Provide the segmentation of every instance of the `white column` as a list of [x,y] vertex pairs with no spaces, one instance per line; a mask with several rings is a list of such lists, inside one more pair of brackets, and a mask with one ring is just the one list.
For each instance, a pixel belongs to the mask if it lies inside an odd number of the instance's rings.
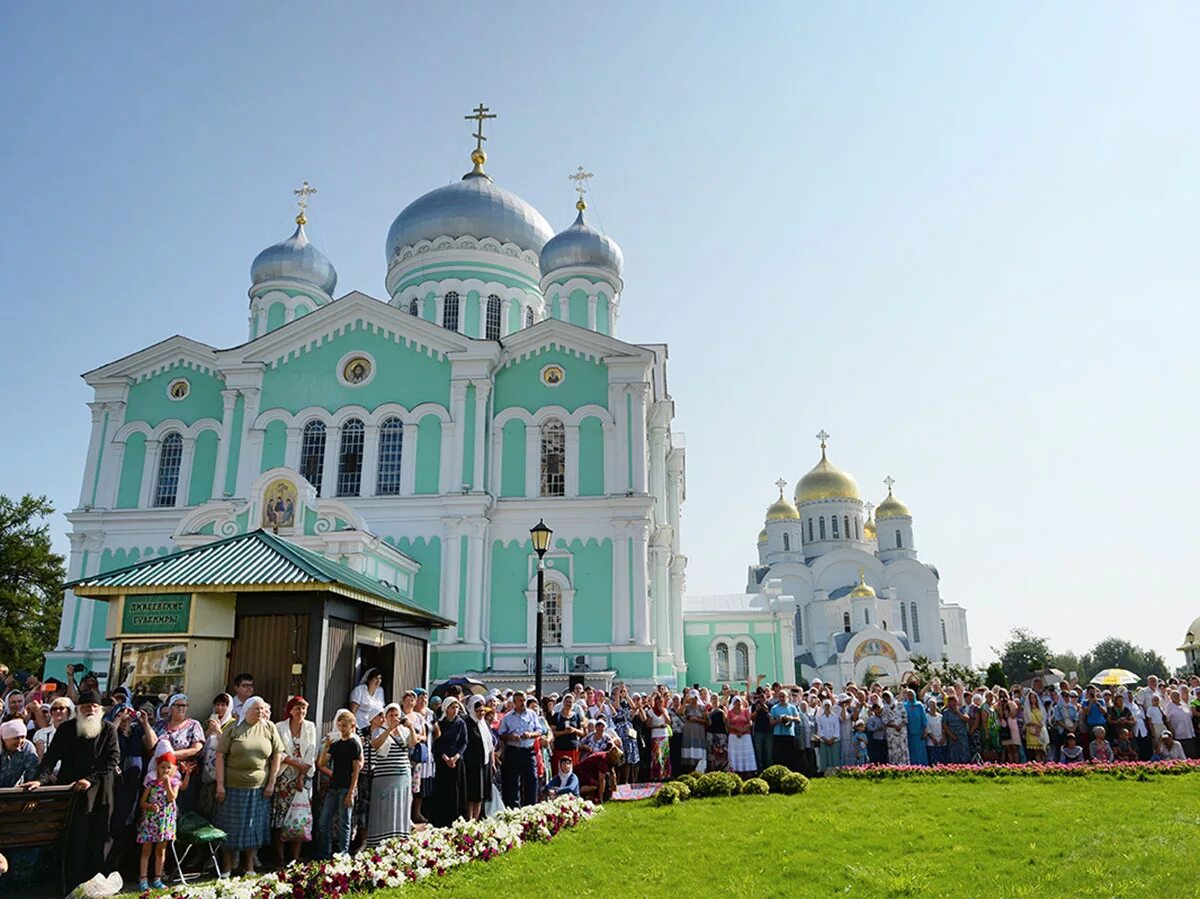
[[[88,648],[95,610],[100,601],[87,599],[76,599],[81,603],[76,631],[73,636],[74,648],[79,651]],[[104,538],[104,533],[92,533],[87,535],[84,545],[89,555],[86,570],[81,570],[78,576],[83,577],[91,576],[99,572]],[[107,611],[108,605],[104,603],[104,610]]]
[[615,477],[609,481],[608,487],[609,493],[622,493],[631,488],[628,467],[627,443],[628,423],[626,412],[627,387],[623,384],[609,384],[609,408],[615,423],[606,450],[606,456],[612,461]]
[[102,508],[111,508],[115,506],[123,462],[125,444],[115,442],[113,438],[123,425],[126,405],[123,401],[107,404],[109,416],[105,437],[105,441],[108,451],[101,453],[99,464],[99,479],[93,505]]
[[[81,601],[71,590],[65,590],[58,642],[55,650],[69,650],[75,647],[75,635],[72,631],[75,621],[75,610]],[[78,579],[82,574],[83,553],[87,534],[72,531],[68,536],[71,548],[68,565],[68,580]]]
[[182,442],[180,466],[174,506],[178,508],[182,508],[188,506],[188,495],[194,459],[195,445],[195,439],[191,437],[184,437]]
[[540,480],[540,429],[537,425],[526,424],[526,451],[525,455],[526,475],[526,498],[532,498],[539,496],[541,487]]
[[630,425],[632,432],[633,462],[633,481],[632,488],[635,493],[647,493],[647,399],[650,384],[642,382],[630,385],[632,396],[632,418]]
[[460,627],[467,643],[476,644],[481,642],[483,607],[482,603],[484,572],[483,560],[486,519],[478,519],[469,522],[465,622],[465,631]]
[[630,636],[629,605],[629,578],[628,537],[625,527],[615,527],[613,533],[613,590],[612,594],[613,644],[621,644],[629,642]]
[[410,496],[414,493],[415,485],[416,455],[418,436],[418,424],[406,421],[403,425],[403,439],[401,453],[401,482],[400,487],[401,495]]
[[565,424],[565,439],[564,443],[566,466],[564,482],[564,492],[567,497],[575,497],[579,495],[579,461],[580,457],[579,448],[580,444],[579,429],[578,424]]
[[675,555],[671,560],[669,569],[670,577],[669,589],[670,599],[670,610],[669,614],[673,648],[677,665],[684,665],[683,619],[682,601],[685,590],[685,572],[687,560],[685,556]]
[[[454,434],[450,463],[452,478],[448,483],[444,475],[442,479],[443,487],[442,492],[460,492],[463,482],[463,462],[465,454],[464,446],[467,429],[465,425],[465,403],[467,388],[470,382],[466,380],[451,379],[450,389],[450,415],[454,425]],[[446,436],[443,431],[443,442]]]
[[487,440],[487,432],[488,414],[491,385],[489,381],[474,381],[476,393],[475,402],[475,414],[474,465],[472,486],[475,491],[484,491],[488,486],[484,480]]
[[254,452],[256,447],[255,441],[250,438],[255,434],[254,424],[259,412],[260,392],[259,388],[242,388],[243,404],[242,432],[236,482],[236,496],[246,497],[251,483],[257,476],[257,461]]
[[[479,312],[478,331],[479,339],[485,339],[486,335],[486,329],[488,298],[482,295],[479,297],[478,308]],[[500,326],[503,327],[503,321]]]
[[649,549],[653,582],[654,621],[654,635],[653,639],[657,646],[657,655],[664,659],[671,657],[672,651],[672,637],[669,614],[670,610],[670,602],[667,571],[669,555],[669,550],[665,547],[654,546]]
[[299,470],[302,441],[302,429],[298,427],[287,427],[286,432],[286,440],[284,460],[284,466],[294,471]]
[[160,444],[160,440],[148,438],[145,442],[145,454],[138,503],[138,508],[148,508],[152,506]]
[[93,502],[92,489],[93,485],[96,481],[96,471],[101,449],[101,443],[104,438],[103,427],[107,409],[106,404],[97,402],[88,403],[91,412],[92,426],[78,507],[90,506]]
[[597,331],[597,310],[598,296],[594,294],[587,297],[588,307],[588,326],[591,331]]
[[337,493],[337,477],[341,435],[340,429],[327,425],[325,447],[322,470],[322,482],[319,497],[335,497]]
[[648,646],[651,642],[651,629],[650,606],[648,592],[647,542],[649,530],[648,522],[640,521],[632,523],[633,550],[631,562],[633,569],[633,605],[634,619],[633,624],[635,643]]
[[219,442],[211,495],[215,500],[224,497],[226,476],[228,469],[233,420],[238,392],[236,389],[223,389],[221,393],[223,404],[222,424],[219,434]]
[[666,489],[666,455],[665,451],[667,432],[666,427],[656,426],[650,429],[649,473],[651,493],[656,497],[657,516],[659,523],[666,523],[668,518],[665,508],[667,504]]
[[447,628],[442,631],[440,642],[451,643],[456,641],[464,626],[464,622],[459,621],[458,600],[460,589],[460,569],[461,551],[460,530],[457,520],[445,521],[442,554],[442,588],[439,606],[439,613],[442,617],[459,622],[456,628]]
[[366,424],[364,428],[364,438],[360,492],[360,496],[371,497],[375,495],[377,483],[378,467],[379,426],[374,424]]

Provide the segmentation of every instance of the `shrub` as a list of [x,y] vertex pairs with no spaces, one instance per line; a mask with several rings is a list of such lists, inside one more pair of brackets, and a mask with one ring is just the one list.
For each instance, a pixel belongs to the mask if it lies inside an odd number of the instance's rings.
[[699,778],[695,773],[685,773],[673,779],[673,782],[685,784],[690,791],[694,792]]
[[767,782],[761,778],[753,778],[745,781],[741,786],[741,795],[751,795],[764,796],[769,794],[770,788]]
[[809,783],[808,778],[801,774],[797,773],[789,773],[781,779],[780,792],[786,795],[792,795],[802,793],[808,789]]
[[779,793],[783,778],[791,773],[787,767],[782,765],[772,765],[764,770],[759,777],[768,784],[769,788],[772,793]]
[[663,785],[661,789],[654,795],[654,805],[659,806],[677,804],[690,798],[691,792],[686,784],[679,782],[670,782]]
[[741,781],[736,775],[726,772],[714,772],[703,773],[697,780],[693,795],[700,798],[737,795],[740,791]]

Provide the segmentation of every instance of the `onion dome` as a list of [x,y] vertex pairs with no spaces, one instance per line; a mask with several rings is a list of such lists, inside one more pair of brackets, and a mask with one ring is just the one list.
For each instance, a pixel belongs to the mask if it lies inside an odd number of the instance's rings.
[[503,244],[513,243],[522,250],[538,254],[555,233],[548,222],[533,206],[509,191],[496,185],[481,167],[487,156],[481,149],[471,153],[475,168],[460,180],[428,192],[408,205],[393,221],[387,237],[386,252],[389,263],[399,248],[444,236],[454,238],[469,236],[478,239],[491,238]]
[[849,593],[850,598],[872,598],[876,597],[876,593],[874,589],[865,582],[865,571],[859,568],[859,583]]
[[827,499],[847,499],[857,501],[861,499],[856,481],[851,475],[838,469],[828,461],[826,453],[826,440],[828,436],[823,430],[819,436],[821,443],[821,459],[799,482],[795,491],[795,499],[797,504]]
[[766,518],[767,521],[789,520],[800,520],[800,515],[795,505],[785,497],[781,487],[779,498],[767,509]]
[[559,269],[577,266],[585,266],[601,269],[619,278],[623,267],[623,254],[616,242],[590,227],[585,220],[584,211],[587,204],[581,199],[576,205],[578,214],[573,224],[547,242],[540,252],[540,268],[543,275]]
[[257,255],[251,266],[252,285],[275,280],[289,280],[310,284],[332,297],[337,281],[337,273],[328,258],[309,241],[304,229],[307,220],[303,213],[296,217],[297,228],[290,237],[265,249]]
[[764,545],[768,542],[768,534],[765,528],[759,532],[757,543],[761,546]]
[[868,541],[877,540],[877,531],[876,526],[871,509],[872,508],[868,503],[868,517],[863,527],[864,540]]
[[1178,651],[1185,652],[1195,650],[1200,651],[1200,617],[1198,617],[1189,627],[1184,639],[1184,643],[1178,649]]
[[911,512],[905,504],[894,497],[892,490],[894,480],[890,476],[884,480],[888,487],[888,494],[884,501],[877,507],[875,515],[877,520],[905,517],[911,517]]

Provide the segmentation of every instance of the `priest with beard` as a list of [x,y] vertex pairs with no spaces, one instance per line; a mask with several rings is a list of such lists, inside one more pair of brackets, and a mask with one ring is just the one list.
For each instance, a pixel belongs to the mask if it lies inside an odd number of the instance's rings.
[[[26,790],[35,790],[44,782],[53,782],[61,786],[71,785],[78,795],[64,844],[64,864],[66,884],[70,890],[104,870],[111,841],[109,826],[112,811],[114,782],[119,771],[120,753],[115,725],[104,721],[100,698],[95,690],[80,691],[76,716],[59,727],[41,762],[36,780],[23,784]],[[57,775],[53,774],[56,765],[60,765]]]

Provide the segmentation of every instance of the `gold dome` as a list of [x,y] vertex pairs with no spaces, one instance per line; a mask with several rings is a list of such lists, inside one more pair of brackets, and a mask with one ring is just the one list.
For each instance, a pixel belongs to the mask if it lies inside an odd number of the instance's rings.
[[876,525],[872,517],[868,519],[863,528],[864,538],[867,541],[877,540],[877,534]]
[[876,593],[872,587],[865,583],[865,569],[859,568],[859,583],[851,591],[849,595],[851,599],[858,598],[872,598],[876,597]]
[[1200,618],[1197,618],[1190,626],[1185,637],[1184,644],[1178,647],[1178,651],[1185,652],[1200,649]]
[[905,504],[894,497],[892,490],[894,480],[890,476],[884,480],[888,487],[888,495],[875,511],[876,520],[904,517],[911,517],[911,512]]
[[800,520],[800,515],[795,505],[784,496],[781,487],[779,497],[776,502],[769,507],[766,514],[766,521],[789,520]]
[[765,528],[760,531],[760,533],[758,536],[758,545],[765,545],[768,541],[768,534]]
[[821,431],[821,459],[799,482],[795,491],[795,499],[797,504],[826,499],[837,498],[860,500],[860,495],[856,481],[852,476],[836,468],[827,460],[825,439],[828,435]]

